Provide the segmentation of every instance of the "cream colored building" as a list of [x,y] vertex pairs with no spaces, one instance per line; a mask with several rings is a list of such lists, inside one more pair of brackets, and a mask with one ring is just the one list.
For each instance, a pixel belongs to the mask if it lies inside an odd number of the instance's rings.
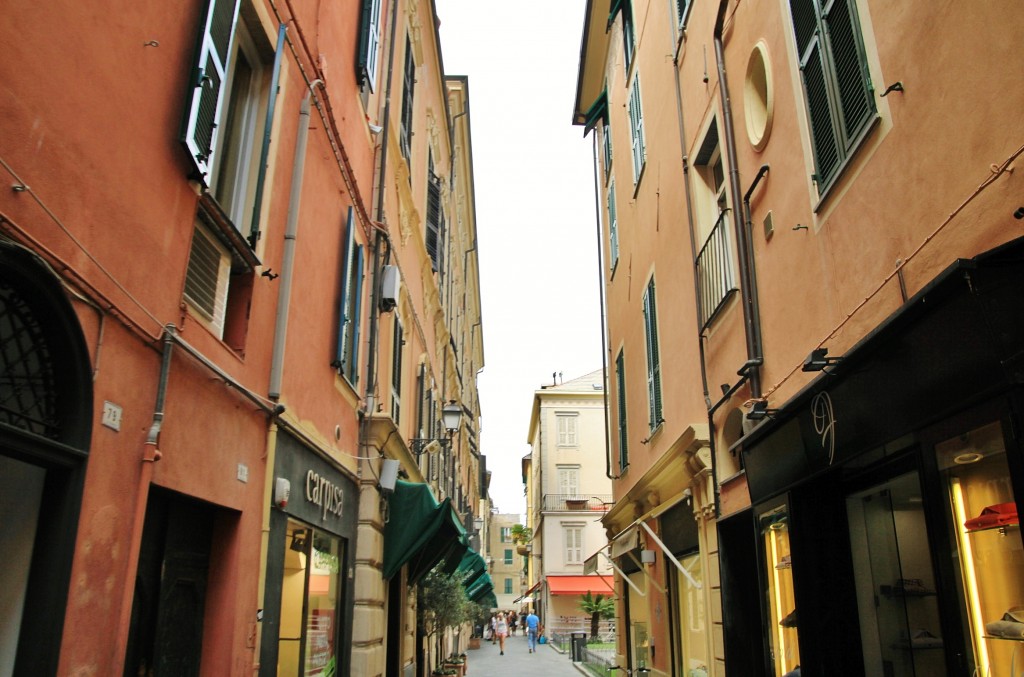
[[605,393],[604,372],[599,370],[571,380],[554,382],[535,391],[528,435],[531,451],[524,468],[528,497],[528,520],[534,538],[527,548],[530,561],[530,586],[527,592],[534,601],[534,608],[550,633],[561,633],[583,628],[588,617],[578,609],[579,596],[588,590],[607,596],[612,594],[607,564],[602,563],[597,573],[586,574],[583,561],[606,541],[601,521],[611,501],[611,482],[604,459],[605,435]]
[[521,524],[521,515],[499,513],[492,515],[489,538],[489,568],[498,609],[519,611],[520,606],[516,601],[522,596],[524,577],[524,557],[517,552],[517,545],[513,540],[512,534],[514,525]]

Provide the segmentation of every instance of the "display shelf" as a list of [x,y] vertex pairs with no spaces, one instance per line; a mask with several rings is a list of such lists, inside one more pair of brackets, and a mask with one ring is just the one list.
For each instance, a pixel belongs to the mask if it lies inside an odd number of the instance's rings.
[[1019,638],[985,634],[982,636],[986,639],[1003,640],[1007,641],[1020,642],[1024,642],[1024,637]]
[[908,591],[900,589],[895,586],[887,585],[881,585],[879,590],[882,595],[889,598],[900,598],[927,597],[936,596],[936,592],[932,590],[914,591]]
[[1005,535],[1007,529],[1012,529],[1016,528],[1019,529],[1020,525],[1019,523],[1013,523],[1011,524],[996,525],[975,529],[965,529],[965,533],[971,534],[997,530],[1003,535]]

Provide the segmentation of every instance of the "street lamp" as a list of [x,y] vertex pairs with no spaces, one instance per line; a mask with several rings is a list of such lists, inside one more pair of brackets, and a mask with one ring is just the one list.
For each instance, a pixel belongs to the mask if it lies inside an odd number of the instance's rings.
[[461,423],[462,413],[462,409],[454,400],[450,400],[442,409],[442,423],[446,431],[446,436],[439,438],[413,438],[409,440],[412,446],[414,452],[418,458],[427,448],[432,443],[437,443],[443,448],[448,448],[451,444],[451,439],[455,432],[459,430]]

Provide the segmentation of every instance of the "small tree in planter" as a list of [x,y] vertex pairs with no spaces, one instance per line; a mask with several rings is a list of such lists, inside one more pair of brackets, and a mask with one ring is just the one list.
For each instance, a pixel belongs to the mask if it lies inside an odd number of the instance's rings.
[[433,637],[436,649],[435,655],[436,659],[435,674],[442,669],[442,662],[444,655],[444,640],[448,630],[470,620],[471,602],[467,599],[463,583],[463,575],[457,572],[447,576],[436,567],[425,576],[420,585],[418,610],[419,620],[427,637]]
[[613,598],[606,598],[602,593],[594,596],[588,591],[580,597],[579,608],[591,616],[591,630],[590,635],[591,641],[595,641],[599,631],[599,622],[601,618],[609,619],[614,617],[615,613],[615,607]]

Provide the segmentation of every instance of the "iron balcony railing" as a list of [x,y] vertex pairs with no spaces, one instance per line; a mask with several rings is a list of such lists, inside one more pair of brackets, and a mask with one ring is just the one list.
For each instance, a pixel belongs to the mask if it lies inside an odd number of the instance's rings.
[[698,254],[696,261],[700,310],[701,330],[705,329],[714,317],[730,293],[736,289],[733,277],[733,265],[728,233],[728,210],[722,210],[709,236]]
[[612,504],[612,497],[608,495],[584,495],[562,494],[546,494],[543,498],[543,510],[548,511],[608,511]]

